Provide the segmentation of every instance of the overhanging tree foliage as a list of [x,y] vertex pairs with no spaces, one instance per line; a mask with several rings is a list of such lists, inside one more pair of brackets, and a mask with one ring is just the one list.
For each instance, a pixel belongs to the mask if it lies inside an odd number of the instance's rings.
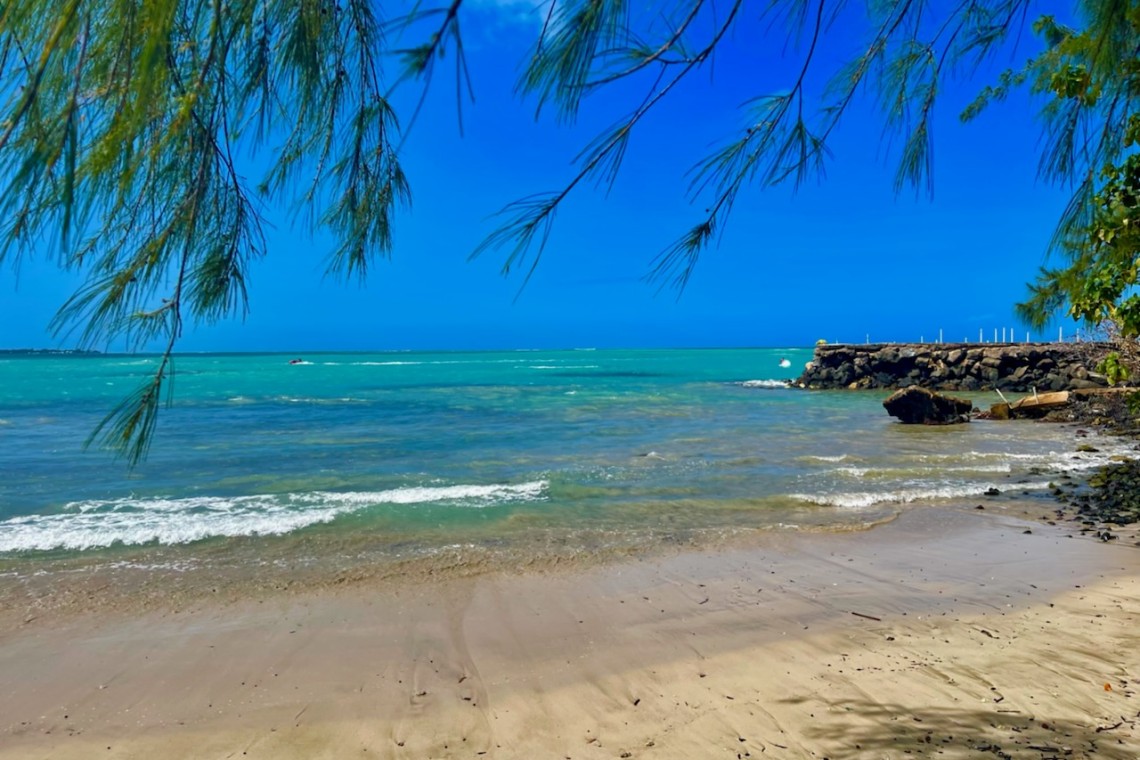
[[[107,417],[95,435],[136,461],[145,453],[156,419],[175,344],[186,321],[209,322],[246,311],[248,264],[265,253],[260,205],[267,200],[292,203],[313,225],[328,228],[339,242],[329,258],[329,271],[363,275],[372,257],[390,251],[393,214],[410,196],[397,154],[398,132],[382,75],[385,34],[372,2],[223,2],[219,0],[9,0],[0,11],[0,90],[6,97],[0,129],[0,170],[5,184],[0,204],[2,254],[41,253],[53,244],[61,247],[61,266],[83,270],[87,282],[60,310],[55,323],[60,330],[78,329],[82,344],[122,341],[134,348],[162,340],[163,355],[152,377]],[[269,151],[274,157],[255,188],[238,172],[235,156],[240,147]]]
[[[399,165],[401,133],[391,102],[395,86],[413,79],[425,90],[443,62],[453,67],[458,92],[470,87],[461,32],[463,0],[428,9],[419,3],[388,17],[373,0],[10,0],[0,8],[0,254],[11,259],[58,249],[62,266],[83,271],[87,282],[59,311],[56,328],[77,331],[83,344],[164,345],[154,376],[105,420],[92,438],[136,460],[146,453],[183,325],[240,315],[247,309],[246,274],[251,260],[264,255],[263,208],[285,203],[337,240],[328,263],[329,272],[362,277],[375,257],[390,255],[395,214],[409,201],[409,185]],[[683,81],[706,69],[729,34],[795,55],[779,92],[759,92],[740,107],[743,127],[690,172],[695,219],[653,262],[650,280],[683,289],[701,255],[714,245],[743,189],[800,183],[822,175],[829,157],[827,142],[863,91],[879,101],[886,131],[901,144],[895,187],[930,188],[933,155],[932,124],[942,84],[1012,44],[1038,14],[1030,0],[971,0],[934,4],[921,0],[760,0],[681,0],[663,7],[637,7],[624,0],[548,0],[535,7],[542,20],[518,89],[570,121],[594,93],[620,82],[640,83],[645,93],[614,126],[585,145],[576,170],[560,186],[510,205],[479,250],[503,249],[503,272],[534,272],[562,203],[590,181],[608,183],[617,177],[625,151],[641,125]],[[1071,29],[1046,16],[1036,22],[1039,54],[1025,67],[1002,74],[962,116],[967,119],[1014,87],[1027,86],[1043,98],[1042,178],[1073,186],[1073,197],[1058,227],[1055,246],[1073,256],[1098,248],[1084,235],[1115,180],[1102,167],[1128,172],[1126,128],[1135,113],[1138,10],[1133,2],[1077,0]],[[856,20],[863,25],[860,53],[836,72],[820,68],[829,39]],[[1056,273],[1041,283],[1035,314],[1044,315],[1074,294]],[[250,150],[272,158],[249,185],[234,156]],[[832,82],[825,92],[811,86],[822,74]]]
[[[1045,111],[1048,127],[1074,149],[1058,152],[1054,162],[1064,160],[1062,177],[1079,177],[1078,189],[1054,236],[1053,245],[1060,254],[1062,266],[1042,269],[1030,291],[1030,297],[1018,306],[1019,316],[1038,328],[1059,312],[1067,310],[1068,315],[1105,330],[1118,348],[1101,365],[1113,383],[1128,378],[1140,357],[1136,342],[1140,334],[1140,295],[1136,291],[1140,250],[1140,208],[1140,159],[1135,150],[1140,141],[1140,118],[1136,100],[1140,93],[1140,5],[1122,2],[1097,4],[1089,9],[1088,24],[1084,29],[1060,25],[1051,17],[1042,17],[1034,27],[1049,42],[1049,48],[1018,75],[1019,79],[1032,78],[1034,89],[1051,97]],[[1077,175],[1072,168],[1079,160],[1083,174]]]
[[[1092,199],[1089,219],[1074,229],[1062,241],[1066,258],[1065,265],[1058,268],[1043,268],[1030,288],[1030,298],[1018,305],[1018,313],[1030,324],[1042,326],[1055,314],[1066,309],[1069,315],[1099,328],[1114,346],[1099,366],[1112,383],[1128,380],[1140,367],[1140,297],[1137,292],[1140,243],[1138,196],[1140,192],[1140,156],[1128,155],[1119,166],[1107,165],[1102,172],[1102,184]],[[1130,147],[1135,144],[1133,123],[1126,145]]]

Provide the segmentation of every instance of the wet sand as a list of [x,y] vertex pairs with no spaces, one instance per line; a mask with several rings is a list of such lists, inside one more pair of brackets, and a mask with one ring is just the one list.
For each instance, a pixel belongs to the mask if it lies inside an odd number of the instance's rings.
[[1140,756],[1139,705],[1132,681],[1140,670],[1140,548],[1073,537],[1070,529],[1020,521],[1008,515],[942,508],[910,510],[892,523],[858,534],[775,535],[758,546],[688,553],[545,573],[493,573],[441,581],[365,582],[258,598],[28,616],[21,610],[0,611],[0,758],[480,758],[1050,758],[1133,758]]

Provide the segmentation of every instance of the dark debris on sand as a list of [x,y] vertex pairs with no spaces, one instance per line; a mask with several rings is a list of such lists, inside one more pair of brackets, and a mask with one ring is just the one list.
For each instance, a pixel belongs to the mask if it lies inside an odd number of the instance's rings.
[[1073,394],[1065,407],[1051,411],[1041,419],[1045,422],[1060,422],[1077,423],[1099,428],[1109,433],[1140,438],[1140,428],[1130,406],[1130,400],[1134,394],[1127,392],[1114,392],[1116,393]]
[[[1068,518],[1083,523],[1082,533],[1095,532],[1097,537],[1106,542],[1117,539],[1111,526],[1125,526],[1140,522],[1140,459],[1130,459],[1101,466],[1081,482],[1070,479],[1053,489],[1053,496],[1064,506],[1056,512],[1058,519]],[[1133,411],[1135,404],[1132,393],[1111,393],[1076,397],[1069,406],[1046,415],[1044,421],[1073,422],[1098,428],[1108,434],[1140,439],[1140,426]],[[1095,451],[1094,447],[1084,444],[1077,451]]]
[[1091,475],[1084,484],[1074,483],[1054,488],[1054,496],[1089,529],[1096,528],[1101,539],[1107,541],[1115,537],[1109,530],[1099,530],[1107,525],[1129,525],[1140,522],[1140,461],[1134,459],[1103,466]]

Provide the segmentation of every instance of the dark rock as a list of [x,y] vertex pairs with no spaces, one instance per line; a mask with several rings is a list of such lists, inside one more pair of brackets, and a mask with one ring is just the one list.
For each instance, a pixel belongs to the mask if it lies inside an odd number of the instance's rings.
[[994,388],[1001,390],[1017,390],[1021,385],[1011,377],[998,377],[993,384]]
[[833,377],[836,383],[845,386],[854,381],[857,375],[856,371],[852,363],[848,362],[843,362],[834,372]]
[[894,347],[888,347],[880,350],[875,353],[874,358],[879,364],[886,365],[891,365],[897,363],[900,355],[899,349]]
[[1107,386],[1105,377],[1089,369],[1109,347],[1104,344],[1022,344],[984,345],[964,344],[890,344],[844,345],[830,344],[816,347],[814,358],[797,383],[803,387],[820,388],[897,388],[908,384],[939,390],[977,390],[995,388],[1014,392],[1045,391]]
[[999,378],[1000,374],[999,370],[995,367],[990,366],[984,365],[978,365],[976,374],[981,379],[992,384],[994,382]]
[[889,414],[906,424],[926,424],[935,425],[968,422],[972,405],[970,401],[934,393],[924,388],[912,387],[897,391],[882,403]]

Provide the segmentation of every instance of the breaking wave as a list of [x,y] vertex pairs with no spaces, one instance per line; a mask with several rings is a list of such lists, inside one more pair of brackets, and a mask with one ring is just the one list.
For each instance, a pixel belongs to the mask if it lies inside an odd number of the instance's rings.
[[332,522],[336,517],[380,505],[446,504],[457,507],[478,508],[504,503],[534,501],[545,498],[548,481],[535,481],[518,484],[460,485],[433,487],[411,487],[369,492],[313,492],[226,497],[204,496],[172,499],[158,498],[128,498],[71,502],[58,514],[20,516],[0,522],[0,552],[96,549],[115,545],[182,544],[214,537],[283,535],[311,525]]
[[881,504],[906,504],[920,501],[941,500],[981,496],[991,489],[1006,490],[1042,490],[1048,488],[1049,483],[1037,483],[1000,484],[992,483],[976,483],[956,485],[933,485],[929,486],[915,485],[911,487],[873,492],[842,492],[807,494],[788,494],[793,499],[822,506],[830,506],[844,508],[863,508]]
[[772,389],[784,389],[788,387],[788,381],[776,379],[756,379],[754,380],[747,380],[739,383],[741,387]]

